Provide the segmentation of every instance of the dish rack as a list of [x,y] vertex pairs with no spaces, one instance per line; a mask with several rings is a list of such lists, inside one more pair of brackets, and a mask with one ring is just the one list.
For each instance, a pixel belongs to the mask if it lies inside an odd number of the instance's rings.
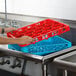
[[44,56],[45,55],[52,53],[57,52],[70,47],[72,46],[72,43],[69,41],[63,38],[58,36],[54,36],[54,37],[49,38],[41,41],[34,44],[29,45],[24,47],[20,47],[20,46],[16,44],[12,44],[8,45],[9,50],[10,49],[17,50],[22,52],[27,53],[38,55]]
[[[49,19],[45,19],[45,20],[37,22],[38,23],[33,23],[33,24],[22,27],[17,29],[17,30],[7,33],[8,38],[9,37],[10,37],[14,38],[12,37],[17,38],[24,36],[28,36],[32,37],[35,41],[32,43],[30,44],[35,44],[35,43],[49,38],[54,36],[59,35],[66,32],[70,30],[70,29],[69,25],[64,24],[54,20]],[[24,47],[28,45],[31,45],[29,44],[23,44],[25,45],[20,45],[18,46]]]

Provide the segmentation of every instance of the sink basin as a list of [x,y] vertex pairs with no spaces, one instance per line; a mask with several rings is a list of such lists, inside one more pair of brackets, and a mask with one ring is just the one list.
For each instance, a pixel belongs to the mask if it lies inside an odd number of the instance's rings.
[[76,67],[76,51],[72,51],[74,52],[71,52],[67,54],[60,56],[54,59],[55,64],[56,63],[63,64],[64,66],[68,65],[69,67],[73,66],[71,67]]
[[63,59],[61,59],[67,62],[69,62],[76,63],[76,54],[71,56],[70,56]]

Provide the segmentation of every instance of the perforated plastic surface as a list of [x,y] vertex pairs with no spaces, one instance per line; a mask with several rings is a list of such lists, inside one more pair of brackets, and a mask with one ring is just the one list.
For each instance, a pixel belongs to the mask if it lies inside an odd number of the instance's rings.
[[[52,53],[63,50],[64,49],[68,48],[72,46],[71,42],[64,39],[58,36],[53,36],[55,37],[52,37],[46,40],[43,40],[34,44],[29,45],[25,47],[21,47],[17,45],[9,45],[8,48],[16,50],[19,50],[25,53],[28,53],[38,55],[46,55],[50,53]],[[16,49],[16,47],[17,47],[17,48]],[[18,47],[19,47],[19,48],[18,49]]]
[[[17,38],[23,36],[29,36],[35,39],[35,42],[33,43],[38,42],[42,40],[47,39],[56,35],[59,35],[70,30],[69,26],[65,24],[49,19],[45,19],[47,20],[40,21],[36,23],[29,25],[26,26],[18,29],[15,31],[7,33],[8,38],[9,37],[13,37]],[[26,44],[24,45],[19,45],[22,47],[29,45],[30,44]]]

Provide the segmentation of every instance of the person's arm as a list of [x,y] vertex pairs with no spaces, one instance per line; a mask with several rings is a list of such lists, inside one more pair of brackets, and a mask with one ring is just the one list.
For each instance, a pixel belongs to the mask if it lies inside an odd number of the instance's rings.
[[[22,37],[13,39],[15,38],[12,38],[0,37],[0,44],[28,44],[34,41],[34,39],[28,36],[24,36]],[[17,29],[12,27],[6,28],[1,28],[0,26],[0,33],[3,34],[2,31],[2,29],[4,33],[6,33],[10,32],[14,30],[15,30]]]
[[17,44],[18,42],[18,40],[16,39],[3,37],[0,37],[0,44]]
[[26,36],[24,36],[20,38],[16,38],[14,39],[12,38],[0,37],[0,44],[28,44],[34,41],[33,38]]

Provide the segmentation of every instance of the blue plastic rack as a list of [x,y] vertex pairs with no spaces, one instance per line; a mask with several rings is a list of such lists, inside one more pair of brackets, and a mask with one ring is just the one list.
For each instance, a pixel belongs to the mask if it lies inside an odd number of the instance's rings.
[[8,48],[11,49],[21,51],[25,53],[28,53],[38,55],[46,55],[50,53],[52,53],[63,50],[64,49],[66,49],[72,46],[72,43],[69,41],[63,38],[58,36],[54,36],[54,37],[49,38],[45,40],[43,40],[34,44],[29,45],[24,47],[21,47],[16,44],[12,44],[8,45]]

